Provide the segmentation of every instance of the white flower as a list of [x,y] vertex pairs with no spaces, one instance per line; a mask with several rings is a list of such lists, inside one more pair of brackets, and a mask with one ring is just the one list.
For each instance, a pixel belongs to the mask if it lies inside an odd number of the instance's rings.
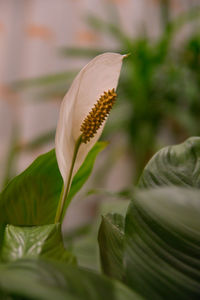
[[[55,144],[56,148],[56,154],[59,168],[64,181],[64,186],[68,179],[74,153],[75,145],[82,133],[80,130],[83,122],[102,94],[106,91],[114,89],[116,90],[117,86],[123,59],[126,55],[122,55],[115,53],[105,53],[96,57],[87,64],[79,73],[74,80],[69,90],[65,96],[61,105],[60,114],[56,134],[56,140]],[[73,170],[74,175],[83,162],[87,154],[99,138],[101,134],[105,121],[94,136],[88,143],[81,143],[76,159]]]

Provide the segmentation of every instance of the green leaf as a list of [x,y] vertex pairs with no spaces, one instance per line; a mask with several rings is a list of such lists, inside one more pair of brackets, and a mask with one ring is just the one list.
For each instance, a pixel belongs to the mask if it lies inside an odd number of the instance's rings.
[[123,245],[124,237],[124,217],[118,214],[109,214],[104,217],[102,217],[102,221],[100,227],[98,237],[99,247],[100,251],[101,265],[104,273],[109,276],[121,280],[123,277],[123,251],[124,243]]
[[49,152],[40,156],[22,173],[13,179],[7,186],[0,195],[0,224],[7,223],[7,224],[28,226],[33,225],[42,225],[54,223],[56,209],[58,204],[58,201],[62,186],[62,179],[58,168],[54,149]]
[[125,224],[125,236],[124,257],[125,279],[127,284],[136,291],[140,293],[147,299],[172,299],[172,294],[174,299],[200,299],[200,293],[199,285],[200,279],[200,217],[200,194],[198,190],[194,190],[177,187],[164,187],[160,188],[140,191],[135,194],[134,199],[130,205],[128,211]]
[[36,261],[32,260],[22,260],[14,263],[0,266],[0,288],[5,295],[12,297],[11,299],[15,299],[13,296],[25,297],[25,299],[30,299],[53,300],[57,299],[62,300],[100,300],[104,299],[117,300],[126,300],[143,299],[134,293],[121,283],[109,279],[103,276],[81,269],[76,268],[68,265],[48,262],[40,260]]
[[187,187],[193,187],[200,188],[200,137],[191,137],[181,144],[173,146],[169,146],[162,149],[154,155],[145,168],[139,182],[139,187],[146,188],[154,188],[160,186],[169,186],[173,185]]
[[8,262],[23,258],[34,258],[43,257],[51,259],[64,261],[70,263],[75,263],[75,258],[64,248],[63,243],[60,224],[49,224],[51,225],[35,226],[31,226],[27,227],[8,225],[5,228],[3,241],[1,245],[1,254],[0,258],[2,262]]
[[72,199],[75,195],[82,187],[89,177],[92,171],[97,155],[107,146],[107,142],[97,142],[89,152],[85,159],[83,163],[73,178],[69,194],[67,198],[67,200],[64,207],[63,212],[62,218],[64,218],[64,217],[66,210]]
[[[0,224],[7,224],[29,226],[50,224],[54,223],[56,211],[63,183],[57,163],[55,152],[55,150],[51,150],[51,151],[38,157],[24,172],[14,178],[3,191],[0,195]],[[74,196],[81,188],[88,178],[91,173],[96,157],[100,151],[104,149],[107,143],[103,142],[98,142],[89,152],[85,160],[73,179],[68,199],[69,203]]]

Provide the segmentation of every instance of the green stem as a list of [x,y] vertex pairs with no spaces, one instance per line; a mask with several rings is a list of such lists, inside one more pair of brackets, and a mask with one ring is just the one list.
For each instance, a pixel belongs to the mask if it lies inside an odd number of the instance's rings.
[[69,174],[66,186],[64,184],[63,186],[59,201],[58,205],[55,219],[55,223],[61,222],[64,206],[66,209],[69,205],[69,203],[67,201],[67,196],[68,196],[71,184],[72,176],[75,163],[77,157],[78,151],[82,142],[82,134],[78,139],[75,145],[74,152],[71,165]]

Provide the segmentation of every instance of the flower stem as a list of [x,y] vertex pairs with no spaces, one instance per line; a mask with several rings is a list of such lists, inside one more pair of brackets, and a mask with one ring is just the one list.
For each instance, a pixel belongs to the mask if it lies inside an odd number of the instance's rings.
[[67,208],[69,204],[67,201],[67,196],[68,196],[71,184],[73,171],[75,163],[77,157],[78,151],[82,142],[82,135],[81,135],[76,142],[74,150],[74,152],[70,169],[69,175],[66,186],[64,184],[63,186],[60,197],[56,213],[55,222],[56,223],[61,222],[64,207],[66,207]]

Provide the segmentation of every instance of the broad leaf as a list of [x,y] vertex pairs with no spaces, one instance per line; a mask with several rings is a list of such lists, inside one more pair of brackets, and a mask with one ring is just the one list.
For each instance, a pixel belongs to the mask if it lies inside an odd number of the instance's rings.
[[10,296],[12,300],[16,296],[25,299],[32,299],[53,300],[57,299],[62,300],[68,299],[69,300],[100,300],[104,299],[117,300],[127,300],[142,299],[142,298],[117,281],[112,281],[100,275],[81,269],[76,268],[68,265],[55,264],[44,261],[34,261],[28,260],[26,261],[20,261],[10,264],[0,266],[0,290],[6,296]]
[[104,273],[109,276],[118,279],[122,279],[123,275],[123,249],[124,243],[123,245],[124,237],[124,217],[118,214],[109,214],[104,217],[102,217],[102,221],[100,226],[98,238],[99,244],[101,263],[102,268]]
[[1,254],[0,258],[2,262],[8,262],[23,258],[34,258],[43,257],[55,260],[59,260],[71,263],[75,262],[75,257],[64,249],[63,242],[61,232],[61,228],[60,224],[50,224],[52,225],[34,226],[25,227],[19,226],[7,225],[5,228],[3,241],[1,245]]
[[[63,183],[57,164],[57,162],[54,149],[51,151],[38,157],[24,172],[14,178],[7,186],[0,195],[0,224],[7,224],[29,226],[50,224],[54,223],[57,206]],[[81,188],[88,178],[92,170],[96,157],[100,151],[104,149],[107,143],[99,142],[91,149],[82,165],[74,177],[68,199],[68,204],[74,196]]]
[[187,187],[193,187],[200,188],[200,137],[193,137],[188,139],[183,143],[178,145],[165,147],[155,154],[145,168],[139,182],[139,187],[146,188],[152,188],[160,186],[168,186],[173,185]]
[[30,225],[41,225],[54,223],[55,215],[62,186],[62,179],[58,168],[54,150],[40,156],[22,173],[13,179],[3,191],[0,196],[0,223],[6,223],[16,225],[21,225],[25,226]]
[[127,284],[132,288],[140,293],[147,299],[200,299],[200,290],[199,286],[200,278],[200,217],[200,192],[197,190],[189,190],[184,188],[168,187],[145,191],[141,191],[136,193],[127,213],[125,228],[125,245],[124,256],[125,278]]
[[62,215],[63,219],[66,211],[66,210],[72,199],[75,195],[82,187],[89,177],[92,171],[97,155],[103,150],[104,150],[107,145],[107,142],[97,142],[89,152],[84,161],[82,165],[77,172],[73,178],[69,194],[66,201],[65,206],[63,210],[63,217]]

